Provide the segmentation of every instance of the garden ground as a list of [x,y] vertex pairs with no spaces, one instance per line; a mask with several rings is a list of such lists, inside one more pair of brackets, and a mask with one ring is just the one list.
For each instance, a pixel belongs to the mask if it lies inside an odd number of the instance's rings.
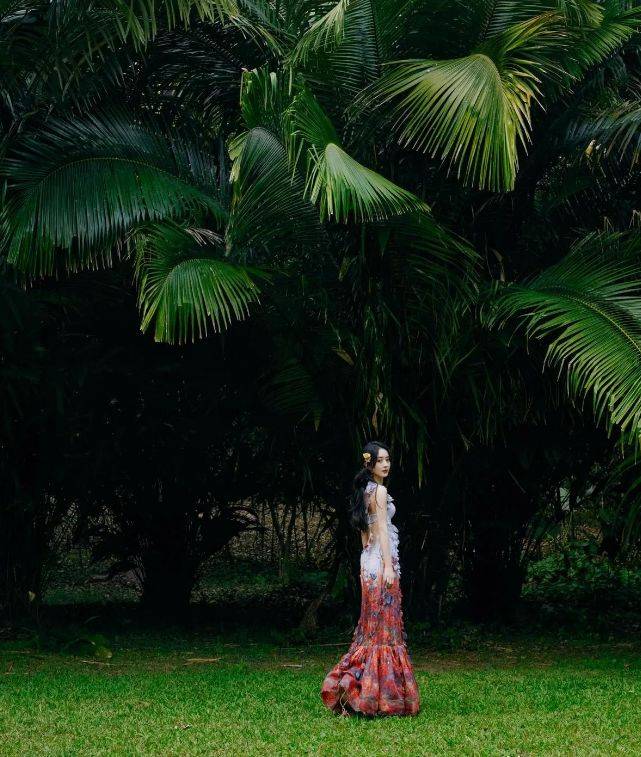
[[607,640],[491,634],[451,650],[409,643],[422,696],[422,711],[414,718],[340,718],[323,707],[319,694],[322,677],[347,647],[350,639],[343,628],[339,643],[328,633],[320,643],[293,644],[268,642],[243,629],[225,633],[171,630],[149,632],[133,629],[110,640],[111,647],[91,655],[78,646],[51,652],[27,638],[0,642],[0,752],[4,755],[261,755],[292,754],[409,755],[640,754],[638,736],[641,728],[641,642],[634,637]]

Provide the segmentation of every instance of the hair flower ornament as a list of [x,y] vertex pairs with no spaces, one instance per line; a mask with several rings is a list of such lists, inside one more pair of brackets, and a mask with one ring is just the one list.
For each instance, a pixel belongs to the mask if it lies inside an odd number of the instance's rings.
[[371,453],[369,452],[365,452],[364,451],[363,456],[365,463],[367,463],[370,461],[371,457]]

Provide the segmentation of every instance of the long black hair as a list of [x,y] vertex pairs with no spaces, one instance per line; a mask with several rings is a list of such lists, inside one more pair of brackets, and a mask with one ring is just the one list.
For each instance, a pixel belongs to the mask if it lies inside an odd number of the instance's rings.
[[353,482],[353,491],[348,503],[348,517],[351,526],[362,531],[368,530],[369,525],[367,520],[367,516],[364,495],[364,489],[369,481],[375,481],[372,475],[372,469],[376,464],[378,457],[378,453],[381,448],[389,451],[389,447],[380,441],[372,440],[365,444],[362,450],[363,453],[370,453],[371,456],[369,462],[363,461],[363,466],[355,476]]

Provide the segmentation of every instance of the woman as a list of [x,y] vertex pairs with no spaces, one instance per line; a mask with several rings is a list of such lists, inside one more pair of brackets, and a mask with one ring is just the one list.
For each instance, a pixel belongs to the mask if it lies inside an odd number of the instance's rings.
[[360,563],[361,611],[349,650],[326,676],[321,689],[321,698],[328,708],[343,715],[359,712],[368,715],[414,715],[420,710],[420,696],[407,646],[402,613],[402,596],[400,588],[400,566],[398,554],[398,530],[391,520],[396,510],[383,482],[390,472],[390,458],[387,450],[380,442],[370,441],[363,449],[364,467],[354,479],[354,491],[350,504],[350,521],[353,526],[360,529],[363,546]]

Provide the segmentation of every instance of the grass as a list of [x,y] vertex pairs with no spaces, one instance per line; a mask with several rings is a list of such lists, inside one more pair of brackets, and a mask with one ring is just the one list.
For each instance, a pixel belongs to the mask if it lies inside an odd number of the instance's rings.
[[228,635],[167,630],[163,633],[132,630],[110,638],[113,655],[108,661],[41,650],[30,641],[0,642],[0,755],[253,755],[304,754],[325,755],[431,755],[638,754],[641,723],[641,642],[635,640],[560,640],[520,636],[477,639],[469,648],[448,651],[409,643],[422,696],[422,711],[414,718],[340,718],[323,707],[319,694],[321,680],[350,642],[345,631],[332,646],[313,644],[287,646],[271,643],[240,630]]

